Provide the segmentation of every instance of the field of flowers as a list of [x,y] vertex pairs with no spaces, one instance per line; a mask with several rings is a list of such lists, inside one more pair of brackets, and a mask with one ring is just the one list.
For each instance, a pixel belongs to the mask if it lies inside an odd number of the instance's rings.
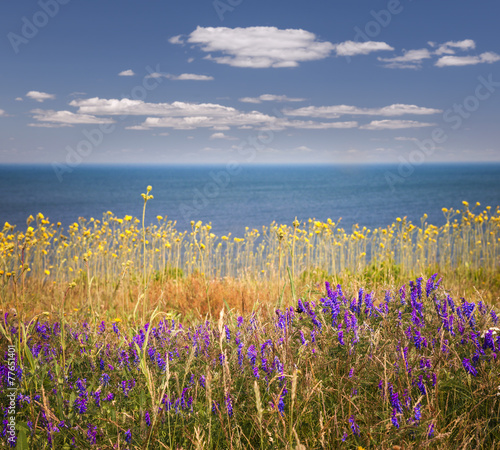
[[[379,298],[368,292],[346,293],[327,284],[322,299],[300,300],[291,308],[261,310],[245,317],[222,310],[218,319],[204,320],[186,326],[155,311],[143,326],[132,326],[96,320],[78,322],[50,322],[38,316],[26,324],[7,313],[0,322],[3,346],[13,346],[15,365],[1,365],[1,405],[9,405],[8,378],[17,388],[14,403],[18,448],[136,448],[202,449],[215,448],[480,448],[495,449],[500,441],[500,338],[497,312],[484,304],[451,299],[434,275],[426,283],[420,278]],[[2,447],[9,447],[8,420],[3,420]]]
[[152,198],[150,185],[145,192],[142,219],[127,216],[120,218],[107,211],[101,219],[81,218],[67,229],[40,214],[28,218],[25,231],[6,223],[0,233],[0,382],[0,403],[3,414],[0,448],[41,449],[99,448],[103,449],[336,448],[477,448],[496,449],[500,440],[500,331],[497,317],[500,291],[500,208],[471,209],[466,201],[461,211],[443,207],[446,222],[441,228],[427,223],[425,215],[417,226],[403,217],[386,227],[372,230],[355,225],[349,233],[338,222],[311,220],[248,230],[243,237],[215,236],[210,224],[192,223],[190,231],[177,231],[175,222],[159,216],[148,226],[146,206]]

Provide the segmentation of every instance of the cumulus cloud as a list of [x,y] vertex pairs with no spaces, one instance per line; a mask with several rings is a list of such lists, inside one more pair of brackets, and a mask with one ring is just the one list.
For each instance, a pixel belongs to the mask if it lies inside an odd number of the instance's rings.
[[365,42],[346,41],[339,44],[335,44],[335,51],[338,56],[347,56],[366,55],[373,52],[380,51],[385,51],[394,50],[394,48],[384,42],[369,41]]
[[291,98],[285,95],[264,94],[257,97],[248,97],[240,98],[239,101],[241,102],[258,104],[264,101],[287,102],[301,102],[306,100],[302,98]]
[[37,91],[30,91],[26,94],[26,98],[27,97],[34,100],[38,102],[43,102],[43,101],[51,99],[55,99],[55,95]]
[[455,66],[459,66],[474,65],[484,63],[492,63],[496,62],[500,60],[500,55],[493,52],[485,52],[477,56],[441,56],[435,64],[435,66],[440,67]]
[[180,80],[181,81],[211,81],[215,79],[211,76],[201,75],[198,74],[184,73],[180,75],[175,75],[167,73],[154,72],[146,76],[146,78],[164,78],[176,81]]
[[175,80],[184,80],[203,81],[210,81],[215,79],[211,76],[202,75],[186,73],[183,73],[183,74],[176,76],[173,75],[169,77],[170,79]]
[[417,69],[421,67],[422,60],[431,58],[431,52],[425,48],[420,49],[412,50],[407,51],[401,56],[390,58],[384,58],[378,57],[378,60],[387,63],[382,66],[388,68],[413,69]]
[[[205,57],[220,64],[226,64],[236,67],[259,68],[266,68],[297,67],[300,62],[318,60],[328,57],[335,47],[332,43],[318,40],[315,34],[301,29],[279,29],[275,27],[262,26],[242,28],[212,27],[198,27],[186,38],[176,36],[170,39],[170,43],[177,44],[186,42],[200,47],[202,51],[209,54]],[[218,55],[212,57],[212,52]]]
[[432,108],[420,107],[415,105],[401,104],[395,104],[379,108],[363,108],[347,105],[337,105],[318,107],[314,106],[310,106],[292,110],[284,110],[285,115],[293,116],[310,117],[334,119],[344,115],[360,115],[399,116],[407,114],[422,115],[441,113],[442,110]]
[[104,99],[97,97],[86,99],[79,99],[71,101],[70,105],[78,108],[78,113],[83,114],[106,115],[133,115],[156,116],[225,116],[232,115],[236,112],[235,108],[209,103],[200,103],[200,104],[181,102],[165,103],[147,103],[141,100],[121,99]]
[[107,124],[114,123],[114,120],[107,118],[101,118],[85,114],[78,114],[68,111],[59,111],[35,109],[31,111],[34,119],[38,122],[51,125],[30,124],[30,126],[72,126],[76,124]]
[[132,71],[134,70],[129,69],[127,70],[125,70],[119,73],[118,76],[133,76],[137,75]]
[[0,116],[5,116],[7,115],[5,111],[6,110],[0,109]]
[[434,123],[428,123],[409,120],[377,120],[361,126],[360,129],[371,130],[382,130],[393,129],[416,128],[425,127],[437,125]]
[[215,139],[220,139],[230,140],[234,140],[238,139],[227,135],[226,135],[222,132],[216,132],[218,133],[214,133],[208,138],[212,140]]
[[[455,54],[455,49],[462,50],[462,51],[474,49],[476,45],[473,39],[467,39],[460,41],[449,41],[445,43],[439,45],[438,49],[434,52],[436,55],[449,54]],[[436,44],[432,43],[428,43],[433,47]]]

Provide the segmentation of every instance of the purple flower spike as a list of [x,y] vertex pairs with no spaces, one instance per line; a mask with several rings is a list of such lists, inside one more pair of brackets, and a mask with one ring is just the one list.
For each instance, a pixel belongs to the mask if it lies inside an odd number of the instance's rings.
[[462,362],[464,369],[469,373],[474,376],[477,376],[477,371],[471,364],[469,359],[465,358],[464,358]]

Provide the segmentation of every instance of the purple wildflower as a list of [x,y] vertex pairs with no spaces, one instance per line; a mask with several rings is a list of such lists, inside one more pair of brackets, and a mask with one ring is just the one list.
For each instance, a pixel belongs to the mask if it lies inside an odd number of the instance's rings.
[[125,434],[125,440],[128,444],[129,443],[132,441],[132,434],[130,428]]
[[233,411],[232,400],[230,395],[229,392],[228,392],[225,399],[226,403],[226,406],[228,414],[231,418],[233,415]]
[[469,373],[474,376],[477,376],[477,370],[471,364],[469,359],[465,358],[462,361],[463,366],[465,370]]
[[355,434],[353,435],[359,436],[359,427],[356,422],[355,420],[355,416],[353,415],[351,415],[349,419],[350,426],[352,431]]
[[414,406],[414,421],[415,423],[419,423],[421,419],[421,405],[422,404],[418,403]]
[[152,426],[151,425],[151,422],[150,415],[148,411],[146,411],[145,414],[145,421],[148,427]]
[[397,414],[397,410],[394,408],[392,412],[391,419],[392,424],[398,429],[399,429],[399,423],[396,414]]
[[92,446],[96,444],[97,432],[97,427],[90,424],[88,424],[87,437],[87,438]]

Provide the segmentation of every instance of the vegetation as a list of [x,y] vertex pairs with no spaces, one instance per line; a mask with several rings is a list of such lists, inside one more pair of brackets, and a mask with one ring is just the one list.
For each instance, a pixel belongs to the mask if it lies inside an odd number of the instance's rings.
[[[0,404],[5,417],[0,446],[24,448],[166,448],[171,449],[262,448],[496,448],[500,439],[500,332],[498,321],[500,209],[473,212],[465,201],[463,211],[443,209],[447,223],[440,228],[426,223],[424,216],[419,227],[399,217],[394,224],[373,231],[355,226],[350,234],[330,220],[270,226],[248,231],[242,238],[213,235],[210,224],[194,223],[190,232],[177,232],[175,223],[159,216],[155,225],[146,226],[146,204],[152,198],[150,186],[144,195],[143,221],[128,216],[118,218],[108,211],[101,220],[82,218],[66,230],[39,214],[20,232],[6,222],[0,235],[0,293],[3,311],[0,321],[0,348],[5,359],[0,363]],[[9,440],[9,406],[15,409],[16,442]]]

